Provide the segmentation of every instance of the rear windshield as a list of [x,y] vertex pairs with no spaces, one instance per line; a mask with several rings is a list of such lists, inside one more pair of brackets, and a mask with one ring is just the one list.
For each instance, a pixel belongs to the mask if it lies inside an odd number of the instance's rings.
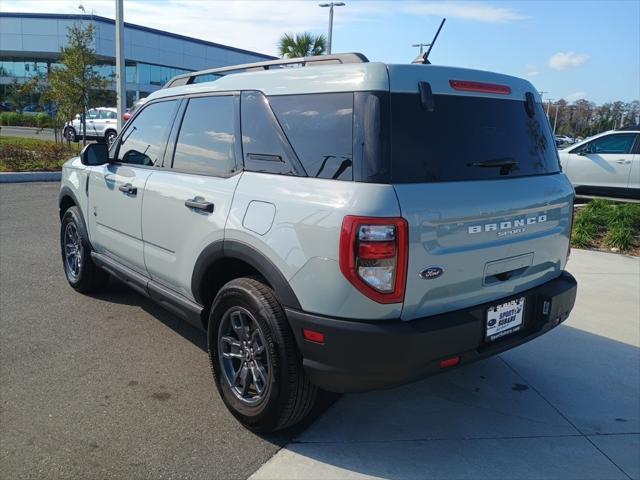
[[545,114],[541,106],[535,103],[533,116],[528,115],[523,101],[503,99],[448,95],[434,95],[434,111],[428,111],[423,108],[418,94],[393,93],[391,97],[391,170],[393,183],[413,183],[492,179],[556,173],[560,170],[558,156]]

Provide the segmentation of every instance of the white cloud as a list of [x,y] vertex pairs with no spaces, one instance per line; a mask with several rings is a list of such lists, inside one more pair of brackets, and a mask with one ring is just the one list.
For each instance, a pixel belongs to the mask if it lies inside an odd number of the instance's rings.
[[569,68],[573,68],[581,66],[589,60],[589,56],[585,54],[581,54],[570,51],[568,52],[559,52],[551,56],[548,63],[549,67],[556,70],[564,70]]
[[587,96],[586,92],[580,91],[569,94],[565,98],[565,100],[570,103],[574,102],[581,99],[585,99]]
[[509,8],[497,6],[480,2],[442,2],[424,3],[412,2],[410,3],[398,2],[397,7],[406,12],[418,15],[429,15],[475,21],[493,23],[505,23],[525,19],[526,17]]

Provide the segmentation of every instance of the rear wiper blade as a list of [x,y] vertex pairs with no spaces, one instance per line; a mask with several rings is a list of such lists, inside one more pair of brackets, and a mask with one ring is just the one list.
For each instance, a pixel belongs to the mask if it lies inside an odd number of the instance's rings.
[[507,175],[513,170],[518,170],[518,162],[512,158],[506,157],[505,158],[501,158],[483,161],[473,162],[468,164],[468,166],[475,166],[483,168],[500,168],[499,175]]
[[503,167],[516,167],[518,164],[518,162],[511,158],[501,158],[492,160],[473,162],[468,164],[468,166],[475,166],[484,168]]

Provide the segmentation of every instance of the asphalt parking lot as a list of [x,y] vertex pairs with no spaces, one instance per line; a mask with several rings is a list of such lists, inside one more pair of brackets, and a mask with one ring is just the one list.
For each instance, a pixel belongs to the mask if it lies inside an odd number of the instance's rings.
[[115,281],[100,296],[82,296],[69,289],[64,278],[58,248],[57,184],[0,184],[0,478],[201,478],[373,478],[640,478],[640,259],[595,252],[573,251],[570,269],[580,281],[577,305],[569,320],[550,334],[502,355],[397,389],[342,397],[312,423],[279,435],[257,436],[245,430],[227,412],[212,385],[203,334]]
[[103,295],[89,297],[75,293],[64,280],[58,243],[57,183],[0,184],[0,478],[152,478],[247,478],[288,440],[293,433],[259,437],[242,428],[225,408],[213,386],[208,360],[205,335],[115,281]]

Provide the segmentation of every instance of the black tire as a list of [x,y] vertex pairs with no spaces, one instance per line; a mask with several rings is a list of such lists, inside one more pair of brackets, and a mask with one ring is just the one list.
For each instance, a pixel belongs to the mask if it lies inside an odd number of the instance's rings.
[[64,131],[64,137],[70,142],[77,142],[78,140],[76,132],[74,128],[72,127],[67,127]]
[[[91,248],[83,218],[78,207],[74,206],[66,210],[63,216],[61,223],[60,237],[61,251],[64,271],[68,282],[76,291],[83,293],[88,293],[97,291],[103,288],[108,282],[109,278],[109,274],[100,268],[92,261],[91,254]],[[74,257],[75,261],[71,261],[67,255],[67,251],[74,251],[79,252],[79,256]],[[73,234],[73,231],[77,236],[77,243],[74,243],[73,247],[70,246],[70,238]]]
[[115,140],[117,136],[117,132],[114,130],[107,130],[105,133],[105,142],[108,148],[109,147],[110,147]]
[[[302,420],[311,410],[316,400],[318,390],[310,381],[302,366],[302,360],[283,309],[271,288],[255,278],[238,278],[227,283],[216,296],[212,306],[208,324],[208,351],[214,379],[219,392],[225,404],[232,414],[246,427],[257,432],[271,432],[286,428]],[[270,364],[268,370],[268,380],[261,400],[254,404],[248,404],[236,394],[222,363],[232,360],[223,360],[221,335],[230,311],[235,313],[239,309],[250,314],[264,340],[264,349]],[[243,360],[237,360],[242,364]]]

